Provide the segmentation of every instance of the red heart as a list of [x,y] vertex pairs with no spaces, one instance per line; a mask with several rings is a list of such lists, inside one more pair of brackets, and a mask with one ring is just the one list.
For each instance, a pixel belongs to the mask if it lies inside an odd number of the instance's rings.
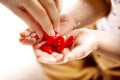
[[66,47],[70,47],[73,43],[75,39],[73,36],[71,36],[67,39],[66,43],[67,41]]
[[40,47],[41,50],[46,52],[50,54],[54,51],[59,52],[57,53],[61,53],[65,47],[69,47],[68,48],[73,44],[74,40],[75,40],[73,36],[70,36],[66,41],[63,36],[58,36],[58,33],[56,32],[55,31],[56,35],[54,36],[50,36],[45,33],[44,34],[42,41],[46,41],[46,43]]
[[54,51],[53,50],[51,46],[46,45],[42,45],[40,48],[41,50],[46,52],[50,54]]
[[64,44],[65,41],[63,37],[61,36],[59,36],[55,38],[53,44],[53,46],[57,47],[63,44]]

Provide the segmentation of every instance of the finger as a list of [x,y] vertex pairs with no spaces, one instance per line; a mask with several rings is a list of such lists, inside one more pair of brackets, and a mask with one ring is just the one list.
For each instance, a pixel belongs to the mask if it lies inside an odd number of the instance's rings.
[[43,41],[38,43],[37,43],[33,45],[33,48],[34,50],[39,49],[42,45],[46,43],[47,42]]
[[[22,37],[26,37],[30,36],[36,32],[32,29],[30,28],[29,28],[20,33],[21,38]],[[37,34],[36,33],[36,35],[37,35]]]
[[40,37],[39,39],[37,34],[33,29],[29,28],[24,31],[20,33],[20,39],[19,39],[21,43],[30,45],[34,45],[38,44],[39,41],[40,43],[41,39]]
[[59,53],[54,52],[50,55],[56,58],[56,62],[58,62],[63,58],[63,54],[59,54]]
[[64,50],[62,52],[63,55],[65,55],[70,52],[69,48],[64,48]]
[[65,48],[61,53],[53,52],[51,55],[56,58],[56,62],[53,64],[62,64],[67,62],[64,60],[64,55],[69,52],[69,49],[67,48]]
[[59,60],[62,56],[61,54],[59,57],[56,55],[59,55],[54,53],[54,51],[51,55],[45,52],[40,50],[40,49],[38,48],[46,42],[42,42],[40,43],[39,43],[33,46],[33,49],[35,54],[38,58],[39,61],[43,63],[49,63],[50,64],[58,62],[57,61],[57,57]]
[[67,54],[71,51],[70,50],[69,48],[64,48],[64,50],[62,52],[64,56],[62,62],[63,63],[65,63],[69,61],[69,60],[65,58],[66,54]]
[[[34,52],[38,58],[38,61],[43,63],[52,64],[61,64],[65,63],[63,60],[63,54],[58,54],[60,53],[53,52],[51,55],[38,49],[33,48],[34,50]],[[40,47],[40,44],[39,45]]]
[[[40,30],[40,25],[34,20],[30,14],[28,14],[28,13],[24,8],[20,6],[15,6],[10,4],[2,3],[5,5],[15,14],[20,17],[23,21],[27,23],[29,26],[30,27],[36,31],[37,32],[41,33],[41,34],[39,34],[40,39],[42,37],[42,32],[43,33],[41,29]],[[23,1],[18,2],[21,3]],[[27,1],[28,0],[26,0],[26,1]]]
[[40,50],[41,49],[37,49],[35,50],[34,51],[34,52],[38,58],[38,61],[44,63],[55,63],[56,61],[56,59],[54,57],[47,53]]
[[[60,10],[58,10],[56,5],[54,1],[55,0],[38,0],[43,6],[46,10],[46,13],[47,11],[49,18],[50,16],[51,21],[53,24],[55,31],[57,31],[58,33],[59,29],[60,20],[59,11]],[[57,5],[58,5],[58,4],[57,3]]]
[[31,32],[30,32],[26,30],[20,33],[21,38],[22,37],[25,37],[30,36]]
[[58,9],[59,13],[61,12],[62,8],[62,0],[54,0]]
[[19,40],[22,44],[27,45],[31,45],[35,44],[36,40],[35,38],[32,38],[28,36],[29,37],[21,37]]
[[33,19],[29,13],[27,13],[27,11],[18,7],[13,7],[15,6],[10,5],[10,7],[15,14],[20,17],[23,21],[29,25],[29,27],[36,31],[38,34],[39,32],[39,37],[40,39],[43,35],[43,32],[41,28],[40,30],[40,25]]
[[39,57],[38,60],[40,62],[50,64],[56,63],[56,61],[54,57],[52,57],[48,58],[43,56],[44,57]]
[[[32,18],[33,16],[35,20],[41,25],[43,30],[48,34],[52,36],[56,35],[55,34],[53,28],[53,26],[49,18],[49,16],[48,16],[46,11],[42,5],[36,0],[25,0],[22,4],[24,8],[25,6],[25,8],[32,16]],[[42,1],[43,1],[44,0],[42,0]]]

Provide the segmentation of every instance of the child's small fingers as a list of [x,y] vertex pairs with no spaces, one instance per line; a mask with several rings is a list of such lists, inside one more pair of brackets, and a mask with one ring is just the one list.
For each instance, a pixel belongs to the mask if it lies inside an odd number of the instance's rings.
[[29,37],[21,37],[19,40],[22,44],[27,45],[32,45],[37,41],[33,38]]
[[21,38],[22,37],[25,37],[30,36],[31,32],[30,32],[26,30],[20,33]]
[[41,50],[41,54],[38,58],[38,62],[39,61],[43,63],[51,64],[56,63],[56,58],[48,54],[49,53],[43,52]]
[[51,54],[54,58],[55,56],[56,61],[60,61],[63,57],[63,54],[59,54],[59,53],[54,52]]
[[41,46],[46,43],[45,42],[44,40],[43,42],[37,43],[34,45],[33,46],[34,51],[35,50],[40,48],[40,46]]
[[32,33],[36,33],[35,32],[32,28],[29,28],[26,30]]

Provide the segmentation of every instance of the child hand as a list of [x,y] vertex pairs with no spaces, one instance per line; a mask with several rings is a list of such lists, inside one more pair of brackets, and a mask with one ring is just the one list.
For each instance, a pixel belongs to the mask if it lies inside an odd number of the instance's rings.
[[97,46],[97,41],[96,37],[93,33],[94,31],[87,29],[78,29],[71,31],[66,34],[66,37],[68,37],[72,35],[73,36],[76,38],[75,41],[71,47],[71,49],[68,49],[64,54],[64,62],[70,61],[73,60],[81,59],[85,57],[91,53],[93,51],[97,49],[98,45]]
[[76,38],[75,42],[74,42],[72,47],[70,48],[72,49],[70,49],[63,54],[65,54],[64,57],[64,62],[65,62],[69,61],[83,58],[90,54],[90,53],[94,51],[98,51],[100,54],[117,61],[120,61],[120,35],[115,33],[108,32],[96,30],[84,29],[78,29],[71,31],[65,35],[67,36],[65,37],[68,37],[72,35],[73,36]]
[[[34,31],[30,29],[25,30],[27,31],[23,31],[25,32],[21,34],[25,36],[21,36],[21,38],[20,39],[23,44],[29,44],[33,46],[33,48],[34,52],[37,57],[39,62],[50,64],[59,64],[64,63],[71,60],[78,59],[82,58],[86,56],[92,51],[96,48],[96,41],[94,36],[92,36],[94,35],[90,33],[89,30],[83,29],[78,29],[71,31],[65,35],[68,39],[71,35],[74,36],[76,39],[74,43],[71,48],[67,48],[65,47],[63,51],[61,53],[55,52],[51,52],[53,53],[49,54],[45,52],[40,49],[40,46],[44,44],[44,42],[39,42],[36,37],[36,34],[34,37],[35,32],[34,34]],[[37,42],[37,41],[38,41],[38,44]]]
[[40,47],[45,43],[45,41],[41,41],[41,40],[38,36],[36,32],[32,29],[28,28],[30,29],[27,29],[20,34],[21,38],[20,36],[20,39],[19,39],[22,44],[27,45],[31,45],[33,48],[34,52],[37,57],[38,61],[44,63],[51,64],[55,63],[53,64],[60,64],[61,63],[63,58],[63,54],[61,53],[62,54],[55,52],[52,51],[52,53],[48,53],[44,51],[42,51]]

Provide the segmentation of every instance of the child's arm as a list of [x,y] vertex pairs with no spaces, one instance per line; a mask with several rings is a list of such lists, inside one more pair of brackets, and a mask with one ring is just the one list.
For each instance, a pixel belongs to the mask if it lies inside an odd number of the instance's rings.
[[98,42],[96,43],[98,43],[98,47],[97,51],[101,52],[101,54],[112,58],[120,61],[120,34],[117,34],[108,32],[98,31],[93,31],[95,32],[95,36],[96,36]]

